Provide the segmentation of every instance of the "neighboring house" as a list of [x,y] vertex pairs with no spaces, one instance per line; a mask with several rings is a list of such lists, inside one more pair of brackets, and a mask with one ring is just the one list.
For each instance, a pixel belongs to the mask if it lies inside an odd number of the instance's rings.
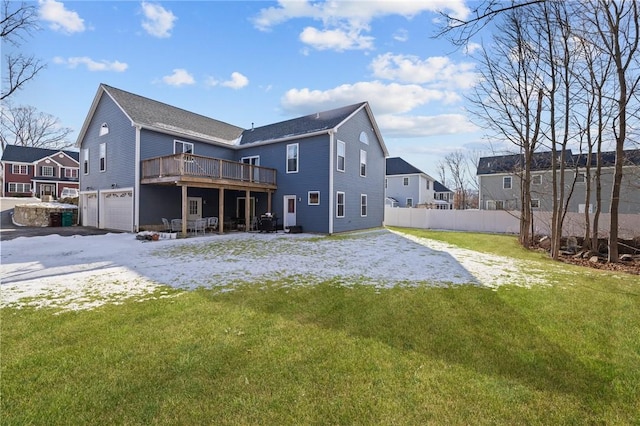
[[426,207],[433,208],[437,205],[435,195],[434,186],[435,180],[427,174],[410,164],[400,157],[386,158],[385,196],[387,200],[386,205],[394,207]]
[[6,145],[1,159],[3,172],[2,196],[9,197],[35,196],[40,197],[48,195],[58,199],[64,188],[79,189],[79,153],[71,151],[28,147],[14,145]]
[[454,192],[449,189],[439,182],[434,180],[434,192],[435,204],[437,209],[442,209],[446,210],[453,209]]
[[[477,171],[480,190],[479,199],[480,209],[491,210],[519,210],[521,203],[521,171],[523,167],[523,156],[519,154],[479,158]],[[572,191],[567,211],[584,213],[586,209],[591,212],[595,210],[595,179],[596,155],[592,155],[591,168],[591,193],[589,202],[586,201],[586,169],[587,161],[586,154],[572,154],[571,150],[566,150],[563,155],[558,154],[557,164],[559,169],[560,161],[564,161],[565,171],[565,187],[564,192],[565,200]],[[552,152],[542,152],[533,154],[530,189],[533,210],[551,211],[553,197],[551,164]],[[640,150],[626,150],[619,208],[619,213],[626,214],[640,213]],[[603,152],[601,156],[601,167],[602,213],[609,213],[610,209],[615,159],[615,152]]]
[[368,103],[361,103],[260,127],[245,129],[102,84],[98,89],[77,141],[80,152],[80,199],[83,226],[132,231],[162,223],[162,218],[180,218],[186,231],[186,221],[203,217],[218,217],[221,231],[238,226],[246,229],[255,225],[255,218],[269,212],[277,217],[279,227],[300,226],[305,232],[334,233],[382,226],[384,211],[384,161],[387,151]]

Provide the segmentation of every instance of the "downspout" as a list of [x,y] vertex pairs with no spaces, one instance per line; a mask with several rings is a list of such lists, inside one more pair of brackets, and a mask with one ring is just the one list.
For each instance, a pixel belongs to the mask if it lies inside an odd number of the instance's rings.
[[330,130],[329,133],[330,152],[329,171],[329,194],[328,198],[329,230],[328,229],[330,235],[333,234],[334,229],[334,156],[335,134],[335,130]]
[[134,229],[135,233],[139,231],[139,207],[140,203],[139,199],[140,187],[140,140],[141,128],[138,124],[135,127],[135,147],[134,160],[135,162],[134,173]]

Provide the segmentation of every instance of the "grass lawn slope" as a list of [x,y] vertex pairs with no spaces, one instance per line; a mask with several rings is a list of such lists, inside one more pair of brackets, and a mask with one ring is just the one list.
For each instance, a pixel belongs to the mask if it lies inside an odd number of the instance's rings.
[[[130,298],[120,304],[106,304],[95,309],[75,311],[6,307],[1,312],[1,424],[215,424],[219,425],[394,424],[636,424],[640,418],[640,276],[584,269],[555,263],[538,254],[519,249],[515,237],[409,230],[394,230],[422,239],[512,259],[544,272],[546,285],[504,285],[494,288],[471,285],[370,286],[331,278],[305,286],[305,276],[284,277],[278,280],[238,283],[232,290],[203,288],[190,291],[161,287],[156,291],[166,297]],[[424,264],[425,269],[440,267],[436,264]]]

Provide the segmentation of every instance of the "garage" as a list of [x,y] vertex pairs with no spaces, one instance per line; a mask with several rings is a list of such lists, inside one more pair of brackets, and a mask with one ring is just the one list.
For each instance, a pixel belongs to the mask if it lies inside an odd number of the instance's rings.
[[100,214],[100,228],[125,231],[129,232],[133,231],[133,189],[121,189],[123,190],[101,191],[100,196],[99,210]]
[[88,193],[82,194],[82,225],[90,227],[98,227],[98,200],[97,193]]

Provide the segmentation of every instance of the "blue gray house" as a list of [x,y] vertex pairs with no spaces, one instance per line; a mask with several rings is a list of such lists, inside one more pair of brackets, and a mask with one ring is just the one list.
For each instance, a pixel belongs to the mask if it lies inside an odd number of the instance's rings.
[[256,218],[268,213],[276,217],[278,226],[286,229],[296,225],[306,232],[334,233],[382,226],[384,211],[384,185],[386,148],[368,103],[364,102],[260,127],[245,129],[102,84],[98,89],[77,140],[80,151],[80,201],[83,225],[116,230],[132,231],[159,226],[163,219],[181,219],[184,233],[189,221],[205,217],[218,217],[218,231],[253,228]]
[[453,192],[430,176],[401,158],[399,157],[386,158],[386,176],[385,183],[386,205],[393,207],[418,207],[442,209],[452,209]]

